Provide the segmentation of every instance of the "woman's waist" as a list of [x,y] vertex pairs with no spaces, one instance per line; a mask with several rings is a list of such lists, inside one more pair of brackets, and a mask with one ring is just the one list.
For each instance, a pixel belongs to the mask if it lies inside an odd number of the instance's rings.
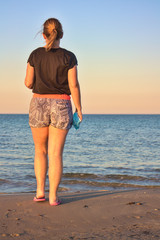
[[40,94],[34,93],[33,96],[35,98],[46,98],[55,99],[59,99],[70,100],[71,98],[69,95],[65,94]]

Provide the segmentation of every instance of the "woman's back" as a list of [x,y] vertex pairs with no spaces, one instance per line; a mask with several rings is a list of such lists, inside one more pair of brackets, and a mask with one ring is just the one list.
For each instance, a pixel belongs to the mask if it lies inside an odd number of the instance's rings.
[[72,68],[73,68],[73,66],[77,65],[77,60],[74,54],[71,52],[65,49],[58,47],[60,48],[52,48],[48,51],[43,47],[42,47],[35,49],[30,55],[28,61],[33,68],[34,66],[35,72],[35,76],[34,80],[33,91],[34,93],[43,94],[64,94],[71,95],[70,90],[68,84],[68,70]]

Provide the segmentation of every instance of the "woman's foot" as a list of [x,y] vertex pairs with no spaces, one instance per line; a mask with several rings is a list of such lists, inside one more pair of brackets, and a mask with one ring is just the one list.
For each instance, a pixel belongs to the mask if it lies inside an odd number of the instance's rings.
[[57,206],[61,204],[62,203],[60,199],[58,199],[52,202],[50,202],[50,205],[53,206]]
[[53,193],[55,194],[51,194],[51,191],[49,194],[49,201],[50,205],[55,206],[62,204],[61,203],[60,199],[58,198],[57,194]]
[[44,198],[45,196],[45,191],[42,187],[42,189],[38,189],[38,187],[36,193],[36,198],[40,199],[38,198]]
[[32,199],[36,202],[41,202],[46,201],[46,200],[45,196],[41,197],[36,197],[38,196],[34,197],[34,199]]

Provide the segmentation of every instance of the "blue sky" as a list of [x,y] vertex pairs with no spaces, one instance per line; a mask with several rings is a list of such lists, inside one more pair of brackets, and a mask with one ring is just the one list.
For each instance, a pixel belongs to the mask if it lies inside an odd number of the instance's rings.
[[115,0],[111,1],[105,0],[86,0],[76,1],[71,0],[67,1],[63,0],[59,1],[50,0],[42,1],[33,1],[7,0],[0,3],[0,23],[1,35],[0,44],[1,48],[0,61],[1,66],[0,77],[1,88],[0,91],[0,113],[7,112],[27,113],[30,99],[32,95],[31,91],[24,87],[24,80],[27,58],[32,50],[44,44],[41,34],[35,35],[41,30],[41,26],[48,17],[56,17],[61,21],[64,31],[64,37],[61,42],[61,46],[74,52],[78,59],[79,80],[82,92],[82,98],[84,113],[160,113],[160,72],[159,68],[160,58],[160,0]]

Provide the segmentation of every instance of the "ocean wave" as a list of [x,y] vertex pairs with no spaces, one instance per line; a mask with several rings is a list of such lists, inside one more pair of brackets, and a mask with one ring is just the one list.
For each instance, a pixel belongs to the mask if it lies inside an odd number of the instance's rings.
[[68,178],[85,179],[91,179],[95,180],[96,179],[100,181],[112,180],[127,181],[125,180],[132,181],[139,181],[143,182],[147,181],[160,182],[160,176],[159,178],[155,177],[146,177],[134,175],[113,174],[103,175],[99,175],[87,173],[64,173],[63,176],[64,178]]
[[158,185],[148,185],[129,183],[107,182],[100,182],[90,181],[78,180],[75,179],[71,180],[64,180],[63,179],[62,184],[71,185],[79,185],[84,186],[82,185],[96,187],[101,188],[105,188],[103,187],[108,188],[160,188],[160,184]]
[[9,182],[11,181],[4,179],[0,179],[0,185],[8,183],[7,184],[11,183]]

